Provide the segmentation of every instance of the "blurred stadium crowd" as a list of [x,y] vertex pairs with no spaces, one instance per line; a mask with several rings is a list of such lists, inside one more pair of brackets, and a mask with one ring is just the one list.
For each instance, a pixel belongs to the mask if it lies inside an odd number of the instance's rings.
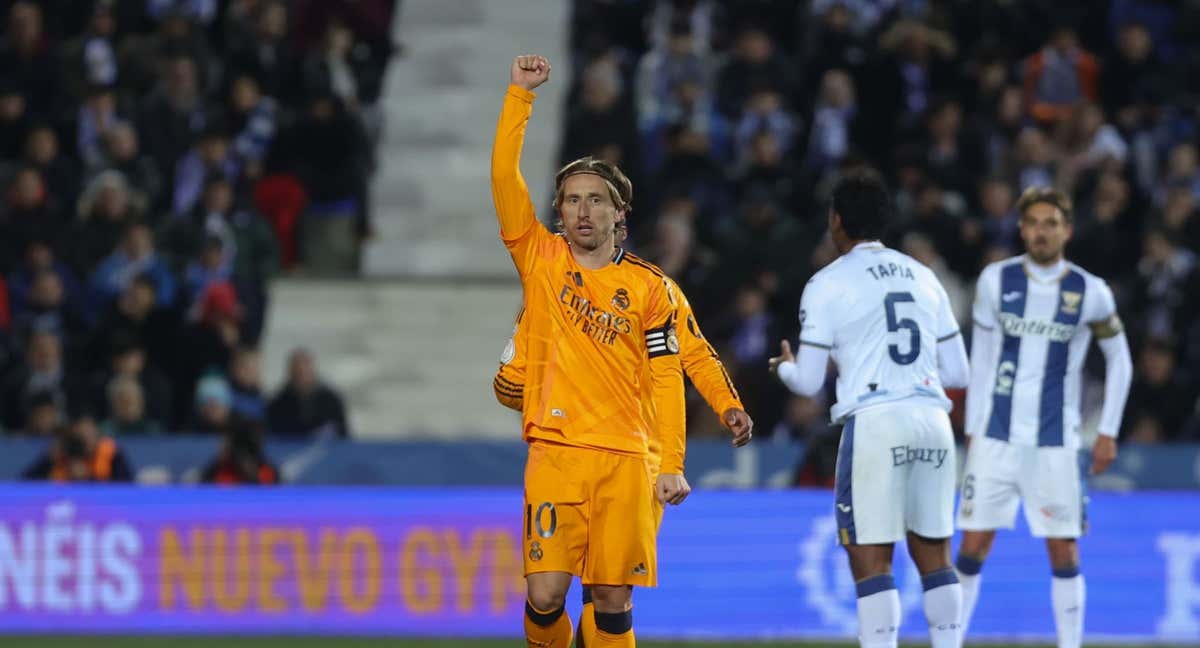
[[[1143,443],[1199,439],[1200,345],[1200,242],[1197,90],[1200,80],[1200,2],[1133,0],[1000,1],[996,0],[667,0],[658,2],[575,0],[571,38],[573,78],[561,157],[564,162],[589,153],[617,162],[628,171],[635,188],[629,244],[680,282],[740,388],[760,436],[803,439],[814,444],[797,480],[830,483],[837,440],[825,423],[828,403],[789,396],[765,370],[781,338],[796,336],[799,295],[809,276],[837,255],[825,235],[827,190],[838,171],[869,164],[884,171],[895,193],[895,224],[888,242],[933,268],[951,295],[964,333],[969,333],[974,280],[984,264],[1022,252],[1013,205],[1021,190],[1032,185],[1056,185],[1073,195],[1075,232],[1068,257],[1111,283],[1133,344],[1137,371],[1121,439]],[[692,393],[689,425],[694,434],[717,434],[717,421]],[[1084,406],[1099,397],[1099,377],[1092,372]]]
[[348,435],[342,400],[318,380],[313,357],[302,349],[292,354],[288,381],[276,394],[264,394],[256,349],[264,326],[268,280],[284,267],[324,276],[355,275],[361,239],[369,232],[366,195],[381,118],[377,105],[385,68],[394,49],[389,33],[396,0],[47,0],[0,2],[0,187],[0,424],[8,434],[60,435],[45,471],[69,470],[63,456],[100,457],[104,439],[182,431],[228,436],[227,446],[253,448],[263,431],[283,436]]
[[[837,254],[824,236],[826,193],[838,171],[865,165],[881,168],[895,191],[896,217],[890,243],[934,268],[952,297],[964,332],[969,332],[973,281],[985,263],[1021,252],[1014,197],[1030,185],[1056,185],[1071,192],[1077,209],[1070,258],[1110,281],[1133,344],[1137,371],[1121,439],[1136,442],[1200,441],[1200,216],[1200,1],[1194,0],[977,0],[572,0],[571,77],[561,159],[597,154],[626,168],[636,187],[628,244],[680,282],[741,390],[760,437],[803,440],[811,449],[797,475],[799,483],[831,483],[837,439],[826,423],[827,401],[792,397],[765,371],[780,339],[795,336],[798,299],[806,279]],[[0,425],[6,433],[60,437],[36,472],[70,471],[66,453],[93,461],[107,438],[182,431],[225,435],[225,467],[254,481],[269,480],[252,465],[234,471],[231,457],[261,455],[260,435],[349,435],[342,398],[319,380],[312,355],[297,349],[279,392],[264,394],[257,351],[269,298],[267,281],[283,268],[321,276],[356,275],[362,239],[371,231],[366,195],[382,118],[378,103],[385,69],[396,48],[389,37],[397,0],[0,0]],[[693,435],[718,435],[718,423],[693,392],[688,401]],[[1084,407],[1099,398],[1099,376],[1092,373]]]

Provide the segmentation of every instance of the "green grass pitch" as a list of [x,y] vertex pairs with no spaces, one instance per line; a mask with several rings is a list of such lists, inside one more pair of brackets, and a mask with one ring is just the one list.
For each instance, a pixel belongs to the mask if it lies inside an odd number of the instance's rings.
[[[524,644],[519,640],[446,639],[379,639],[320,637],[123,637],[8,636],[0,638],[0,648],[250,648],[518,648]],[[849,642],[834,643],[814,642],[779,642],[759,643],[638,641],[639,648],[841,648],[858,644]],[[968,644],[972,648],[996,648],[1013,644]],[[1133,645],[1122,645],[1121,648],[1140,648]],[[1021,644],[1032,647],[1039,644]]]

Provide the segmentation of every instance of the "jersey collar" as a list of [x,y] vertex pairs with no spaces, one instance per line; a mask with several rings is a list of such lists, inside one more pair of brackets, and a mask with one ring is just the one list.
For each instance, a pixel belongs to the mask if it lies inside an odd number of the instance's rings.
[[864,241],[857,244],[851,248],[851,251],[866,250],[882,250],[885,246],[879,240],[873,240],[871,241]]
[[1065,259],[1061,259],[1053,265],[1047,267],[1035,264],[1026,254],[1022,259],[1022,264],[1026,275],[1030,278],[1041,283],[1055,283],[1062,280],[1069,273],[1069,268]]

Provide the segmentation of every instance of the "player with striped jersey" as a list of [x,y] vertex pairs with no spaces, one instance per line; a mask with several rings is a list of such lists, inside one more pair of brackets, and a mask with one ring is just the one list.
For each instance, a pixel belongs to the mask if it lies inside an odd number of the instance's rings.
[[828,222],[832,239],[842,256],[816,274],[808,283],[801,298],[798,357],[793,357],[788,342],[781,342],[782,355],[770,360],[770,366],[793,392],[812,397],[823,387],[829,358],[837,365],[838,375],[832,418],[843,426],[837,461],[835,515],[856,584],[860,644],[865,647],[896,647],[901,616],[900,602],[891,570],[894,543],[905,538],[925,587],[924,606],[933,647],[952,648],[958,644],[961,601],[959,584],[950,560],[955,482],[955,445],[948,415],[951,405],[942,387],[965,386],[968,376],[966,351],[945,290],[928,267],[878,242],[886,226],[889,198],[882,181],[869,173],[844,177],[836,184]]
[[1077,539],[1085,530],[1085,515],[1079,461],[1080,397],[1083,365],[1091,339],[1096,338],[1105,358],[1106,370],[1104,398],[1092,460],[1092,473],[1102,473],[1116,457],[1116,437],[1133,374],[1130,353],[1112,293],[1103,280],[1064,259],[1064,248],[1073,231],[1070,198],[1055,189],[1033,187],[1019,198],[1020,232],[1028,253],[988,265],[979,277],[973,311],[972,373],[967,395],[968,452],[957,523],[964,532],[956,567],[964,590],[964,634],[978,598],[981,566],[991,547],[997,528],[1012,528],[1020,500],[1033,537],[1045,537],[1052,567],[1052,601],[1060,648],[1078,647],[1082,644],[1085,586],[1079,567]]

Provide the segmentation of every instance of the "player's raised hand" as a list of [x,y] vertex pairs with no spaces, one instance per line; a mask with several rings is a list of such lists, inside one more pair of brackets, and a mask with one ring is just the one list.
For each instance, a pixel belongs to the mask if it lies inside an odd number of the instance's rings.
[[737,408],[730,408],[723,414],[722,419],[726,427],[730,429],[734,436],[733,441],[733,447],[742,447],[749,443],[752,437],[753,421],[745,411]]
[[511,83],[527,90],[533,90],[548,80],[551,69],[549,61],[544,57],[536,55],[521,55],[514,59],[511,69]]
[[773,357],[769,359],[769,369],[774,373],[778,374],[778,367],[784,362],[794,362],[795,358],[790,347],[790,343],[786,340],[781,340],[780,348],[781,352],[780,356]]
[[1092,453],[1092,465],[1088,473],[1094,475],[1104,473],[1115,459],[1117,455],[1117,445],[1114,438],[1106,435],[1098,435],[1095,442]]
[[661,503],[668,504],[677,505],[683,502],[691,492],[691,488],[686,479],[682,474],[660,474],[657,479],[656,484],[656,493]]

